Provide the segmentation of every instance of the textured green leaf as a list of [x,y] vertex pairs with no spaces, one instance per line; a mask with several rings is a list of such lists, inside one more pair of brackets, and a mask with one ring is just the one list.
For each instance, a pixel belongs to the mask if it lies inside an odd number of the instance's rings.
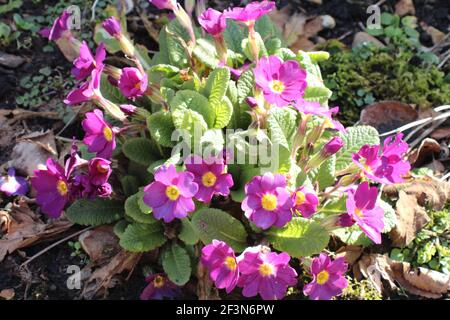
[[122,217],[124,212],[123,203],[119,201],[106,199],[97,199],[93,200],[83,199],[78,199],[66,211],[66,216],[71,222],[82,225],[89,225],[94,226],[111,223],[118,220]]
[[178,19],[174,19],[166,26],[166,30],[167,36],[166,40],[167,46],[167,51],[169,56],[170,64],[182,68],[188,66],[189,61],[187,51],[185,46],[187,41],[189,41],[190,37],[186,29],[179,23]]
[[251,70],[246,70],[246,71],[242,73],[237,83],[238,99],[238,103],[242,104],[248,96],[251,96],[253,91],[254,83],[254,78],[253,71]]
[[119,244],[126,250],[132,252],[145,252],[153,250],[160,246],[164,244],[167,240],[164,235],[164,228],[161,223],[145,224],[133,223],[127,226],[127,227],[121,236]]
[[167,112],[162,110],[157,112],[150,115],[147,119],[147,125],[149,129],[151,135],[154,140],[159,144],[165,147],[173,147],[175,144],[175,142],[171,140],[172,134],[175,129],[170,112]]
[[379,199],[377,203],[384,211],[384,220],[383,218],[384,224],[383,233],[388,233],[397,223],[398,222],[396,214],[394,209],[390,204],[383,200]]
[[164,251],[162,257],[162,265],[165,272],[170,280],[174,283],[180,286],[184,285],[189,281],[191,274],[191,263],[190,258],[187,252],[184,248],[174,242],[173,244]]
[[358,152],[361,147],[366,144],[379,144],[379,136],[377,131],[375,128],[368,126],[358,126],[354,127],[347,128],[348,133],[339,133],[340,137],[343,139],[344,145],[340,151],[336,155],[336,171],[338,172],[346,168],[352,164],[352,154]]
[[134,176],[130,175],[125,175],[127,176],[123,176],[120,180],[124,194],[127,196],[129,196],[137,192],[139,188],[139,183],[138,179]]
[[244,227],[241,222],[222,210],[210,208],[204,208],[195,212],[192,219],[192,223],[201,240],[205,244],[209,244],[215,239],[220,240],[225,242],[238,252],[245,250],[247,243],[246,238],[248,237]]
[[308,86],[305,91],[304,95],[304,99],[308,101],[312,101],[321,103],[322,104],[326,104],[331,96],[332,96],[332,91],[325,87],[312,87]]
[[213,44],[209,41],[205,39],[197,39],[195,48],[194,48],[193,52],[194,56],[204,64],[210,68],[212,69],[216,68],[219,63],[219,61],[216,56],[216,50],[214,44]]
[[123,146],[122,150],[126,157],[135,162],[139,164],[148,166],[157,159],[153,154],[153,148],[150,140],[141,137],[139,138],[132,138],[127,140]]
[[332,231],[332,233],[336,236],[343,242],[349,245],[359,245],[365,247],[372,245],[373,243],[357,225],[353,225],[352,227],[346,228],[339,228]]
[[314,221],[302,218],[295,217],[284,227],[280,229],[278,228],[272,228],[268,230],[269,242],[270,240],[274,248],[281,251],[285,251],[294,257],[304,257],[319,253],[327,246],[329,239],[329,234],[321,225]]
[[127,102],[127,99],[123,96],[118,88],[110,83],[105,74],[102,74],[101,77],[100,86],[100,90],[102,94],[102,96],[112,102],[113,102],[117,104],[123,104]]
[[206,94],[209,98],[209,101],[212,106],[220,104],[220,103],[225,95],[228,85],[230,78],[230,72],[228,68],[222,67],[221,68],[217,68],[212,71],[209,75],[206,81],[205,90]]
[[243,53],[242,51],[241,42],[242,44],[243,39],[247,38],[247,28],[245,28],[240,25],[234,21],[230,19],[227,19],[227,26],[223,33],[224,38],[228,48],[233,51],[237,53]]
[[191,222],[188,217],[187,218],[181,219],[182,227],[181,225],[181,230],[178,236],[178,238],[188,245],[194,245],[199,241],[199,237]]
[[230,121],[232,117],[233,111],[233,106],[230,100],[225,96],[222,100],[220,104],[214,106],[215,115],[215,119],[214,128],[218,128],[220,129],[226,127]]
[[297,128],[297,112],[289,108],[273,108],[270,112],[267,118],[267,124],[269,131],[271,142],[276,145],[280,145],[284,147],[289,150],[291,150],[292,144],[292,140],[296,132]]
[[[194,111],[201,115],[209,128],[212,128],[214,125],[215,117],[215,113],[209,102],[207,98],[195,91],[191,90],[182,90],[178,91],[174,98],[170,102],[170,106],[172,111],[176,111],[180,110],[184,113],[184,110],[189,110]],[[178,128],[176,124],[174,125]]]
[[139,192],[127,198],[125,202],[125,211],[126,215],[133,219],[135,221],[139,223],[148,223],[146,224],[156,223],[157,221],[149,211],[144,212],[142,211],[139,205],[139,199],[143,197],[143,192]]
[[119,220],[114,226],[113,230],[117,237],[121,237],[125,231],[127,226],[128,226],[129,222],[125,220]]
[[145,214],[149,214],[153,211],[152,210],[147,204],[146,205],[143,199],[144,193],[143,191],[142,191],[138,193],[138,205],[141,211]]
[[318,182],[319,184],[319,190],[323,190],[328,187],[334,184],[336,178],[335,175],[336,157],[332,156],[324,162],[320,166],[318,171],[313,180],[314,182]]

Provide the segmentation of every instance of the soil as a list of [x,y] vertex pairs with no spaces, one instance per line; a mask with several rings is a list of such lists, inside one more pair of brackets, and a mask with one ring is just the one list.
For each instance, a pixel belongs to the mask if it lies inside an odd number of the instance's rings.
[[[73,251],[66,243],[61,244],[42,255],[29,264],[23,269],[18,268],[27,258],[49,246],[48,242],[18,251],[6,257],[0,265],[0,290],[12,287],[15,291],[15,299],[79,299],[80,290],[68,290],[66,284],[68,275],[66,271],[69,265],[82,265],[83,261],[78,256],[70,256]],[[20,67],[12,70],[0,67],[0,109],[15,109],[15,98],[25,92],[19,85],[20,79],[26,75],[35,74],[36,70],[48,66],[52,68],[59,67],[63,74],[69,76],[71,65],[56,48],[52,53],[45,53],[39,49],[47,45],[47,40],[39,37],[33,37],[31,48],[18,50],[14,45],[0,49],[9,53],[19,55],[26,58],[27,62]],[[309,1],[293,0],[276,1],[280,8],[290,3],[295,10],[303,11],[312,16],[317,15],[328,14],[334,17],[337,25],[334,29],[323,31],[318,35],[326,39],[339,37],[350,31],[354,33],[361,30],[358,23],[367,21],[366,7],[375,1],[360,1],[324,0],[322,5],[316,5]],[[418,19],[445,32],[448,26],[448,17],[450,2],[446,0],[426,1],[415,0]],[[107,299],[137,299],[145,284],[142,268],[146,263],[142,260],[128,281],[110,290]],[[45,119],[32,119],[27,121],[27,127],[31,130],[44,130],[62,127],[62,122]],[[34,5],[32,1],[25,1],[20,10],[22,15],[44,15],[42,5]],[[79,124],[73,124],[62,135],[69,138],[74,136],[80,137],[81,133]],[[12,145],[0,148],[0,164],[8,160]],[[382,6],[382,11],[393,12],[393,8],[396,1],[386,1]],[[222,9],[230,5],[229,1],[215,0],[216,7]],[[156,49],[156,44],[148,39],[145,43],[150,49]],[[349,35],[342,40],[345,44],[350,44],[353,36]],[[138,31],[136,39],[145,38],[145,33]],[[58,1],[45,1],[45,6],[50,6]],[[61,93],[53,98],[62,100],[65,93]],[[49,106],[42,106],[41,111],[48,111]],[[12,14],[8,14],[2,19],[11,19]],[[68,232],[76,232],[75,227]],[[236,5],[240,1],[231,1]],[[430,40],[424,35],[424,41]]]

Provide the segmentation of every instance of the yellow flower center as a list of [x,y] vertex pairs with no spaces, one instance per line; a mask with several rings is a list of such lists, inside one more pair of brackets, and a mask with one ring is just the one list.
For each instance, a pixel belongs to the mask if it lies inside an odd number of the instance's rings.
[[170,185],[166,187],[166,195],[170,200],[175,201],[177,200],[180,194],[180,193],[179,189],[176,186]]
[[61,196],[65,196],[68,192],[68,188],[66,182],[62,181],[64,180],[59,180],[57,183],[57,190]]
[[224,263],[227,268],[232,271],[236,270],[237,266],[235,258],[229,256],[225,259]]
[[135,84],[134,88],[140,90],[141,90],[141,82],[139,82]]
[[285,88],[284,84],[281,81],[277,80],[272,80],[270,83],[270,87],[272,91],[272,92],[277,93],[279,94],[283,92]]
[[212,172],[206,172],[202,177],[202,182],[205,187],[211,187],[215,185],[217,178]]
[[355,214],[359,216],[360,217],[364,216],[363,215],[362,209],[361,211],[359,208],[355,208]]
[[96,167],[96,168],[99,173],[103,173],[103,174],[108,172],[108,166],[104,165],[103,166],[100,162]]
[[259,268],[259,272],[262,276],[266,277],[274,274],[273,266],[272,265],[267,263],[262,263]]
[[106,140],[109,142],[112,140],[113,136],[112,130],[107,126],[105,126],[103,130],[103,134]]
[[306,198],[304,193],[300,191],[297,191],[296,194],[296,198],[295,202],[296,206],[302,205],[305,202]]
[[327,271],[323,270],[317,274],[317,282],[319,285],[323,285],[324,284],[328,281],[329,277],[329,273]]
[[158,275],[154,278],[153,283],[155,288],[161,288],[164,284],[165,281],[163,277],[159,275]]
[[268,211],[272,211],[276,209],[277,207],[277,198],[275,195],[271,194],[266,194],[262,197],[261,202],[261,204],[264,209]]

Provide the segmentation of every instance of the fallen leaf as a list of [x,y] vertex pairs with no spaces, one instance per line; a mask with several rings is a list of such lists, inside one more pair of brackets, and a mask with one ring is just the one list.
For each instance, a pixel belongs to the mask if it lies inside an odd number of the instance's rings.
[[352,48],[364,43],[371,43],[380,48],[385,46],[382,42],[373,36],[365,32],[360,31],[362,32],[357,32],[354,37],[352,44]]
[[350,245],[345,245],[347,246],[340,247],[336,252],[336,256],[339,257],[344,257],[346,261],[349,265],[353,265],[360,257],[361,256],[363,251],[363,247],[362,246]]
[[412,166],[419,167],[425,163],[438,157],[441,150],[440,144],[436,140],[429,138],[425,138],[421,143],[418,148],[414,149],[409,153],[408,160]]
[[406,124],[416,120],[418,117],[418,113],[410,105],[397,101],[380,101],[367,106],[361,111],[360,120],[361,124],[373,126],[381,133],[387,132]]
[[7,288],[9,289],[4,289],[0,291],[0,298],[7,300],[12,300],[15,295],[15,290],[12,288]]
[[408,14],[415,15],[415,9],[414,4],[412,0],[401,0],[397,2],[395,6],[395,13],[401,16],[407,15]]
[[90,257],[90,261],[94,264],[99,264],[104,262],[109,259],[116,254],[120,249],[119,244],[119,240],[113,231],[113,227],[108,225],[103,226],[90,230],[86,231],[79,236],[79,241],[83,249]]
[[19,139],[17,144],[14,147],[11,156],[11,161],[10,165],[15,168],[20,172],[29,176],[34,175],[34,171],[40,166],[44,165],[49,157],[56,157],[57,155],[55,140],[53,133],[50,130],[45,132],[34,132]]
[[28,206],[25,201],[19,199],[18,203],[13,204],[9,213],[11,222],[7,232],[0,240],[0,262],[3,261],[4,257],[18,249],[27,247],[40,241],[53,237],[58,234],[62,233],[69,229],[73,224],[67,220],[61,219],[55,220],[47,224],[42,221]]
[[11,222],[11,217],[7,211],[1,210],[0,211],[0,236],[4,235],[3,234],[7,233],[10,228]]
[[428,26],[422,25],[423,28],[431,37],[433,44],[439,44],[445,41],[446,35],[446,34],[436,28],[432,26]]
[[413,180],[409,182],[392,185],[386,185],[383,189],[383,193],[390,197],[398,197],[399,191],[403,191],[408,194],[416,196],[419,206],[429,206],[435,210],[442,210],[443,208],[450,199],[450,183],[427,177],[421,177]]
[[441,162],[437,160],[434,160],[423,167],[428,168],[436,175],[434,176],[441,176],[444,171],[446,170],[445,166]]
[[397,223],[390,232],[390,236],[393,242],[393,246],[400,247],[406,246],[412,242],[417,234],[430,220],[425,209],[418,204],[416,195],[407,194],[405,191],[399,191],[399,198],[396,204],[396,209]]
[[26,60],[23,58],[19,56],[10,54],[4,52],[0,52],[0,65],[7,68],[11,68],[14,69],[18,67],[23,64]]
[[440,140],[442,139],[449,138],[450,136],[450,127],[442,127],[435,130],[431,133],[430,137],[436,140]]
[[437,271],[431,270],[424,268],[412,268],[409,263],[392,260],[385,255],[377,254],[365,254],[358,262],[353,269],[355,275],[359,278],[363,276],[371,281],[380,294],[390,290],[397,290],[399,285],[408,292],[412,294],[434,299],[441,298],[450,288],[450,276]]
[[108,292],[108,289],[113,287],[118,283],[116,276],[127,270],[130,276],[141,257],[141,253],[133,253],[121,250],[109,261],[104,265],[94,271],[86,282],[81,295],[83,298],[90,299],[98,295],[106,296]]

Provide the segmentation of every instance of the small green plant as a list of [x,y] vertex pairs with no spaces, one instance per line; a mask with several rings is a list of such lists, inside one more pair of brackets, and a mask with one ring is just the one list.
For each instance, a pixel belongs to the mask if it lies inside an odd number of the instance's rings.
[[395,260],[407,262],[411,263],[414,266],[423,266],[435,270],[440,271],[446,274],[450,274],[450,262],[449,237],[450,217],[447,210],[431,212],[431,220],[429,224],[417,234],[417,236],[413,242],[407,247],[402,249],[398,248],[391,249],[390,258]]
[[82,248],[81,243],[78,241],[70,241],[69,240],[68,245],[72,250],[71,254],[69,255],[72,257],[78,257],[81,261],[86,262],[88,261],[88,257]]
[[436,55],[426,49],[420,44],[415,17],[401,17],[384,12],[381,19],[382,29],[366,29],[367,32],[382,39],[387,45],[383,47],[379,47],[370,42],[361,44],[348,51],[342,43],[335,40],[329,41],[323,48],[331,53],[331,59],[319,62],[323,71],[325,84],[333,91],[332,101],[341,107],[342,114],[340,116],[344,123],[349,124],[353,123],[359,119],[360,107],[370,104],[378,100],[395,100],[416,105],[421,108],[427,108],[447,103],[450,98],[450,91],[445,74],[438,69],[436,65],[438,61]]
[[347,300],[380,300],[383,298],[380,294],[369,280],[358,281],[354,279],[348,279],[349,283],[348,287],[343,291],[342,299]]

